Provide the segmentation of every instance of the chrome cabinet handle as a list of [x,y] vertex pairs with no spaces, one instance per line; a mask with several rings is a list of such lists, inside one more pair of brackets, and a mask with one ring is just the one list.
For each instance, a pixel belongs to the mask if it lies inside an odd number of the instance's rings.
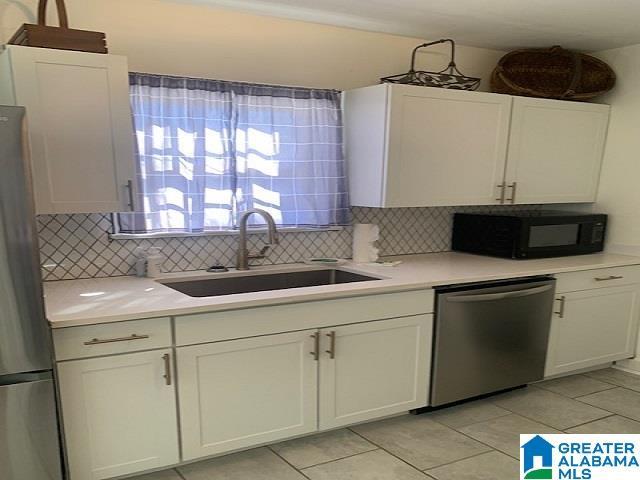
[[171,361],[170,363],[171,358],[169,354],[163,354],[162,358],[164,362],[164,368],[165,372],[163,376],[166,385],[169,386],[172,384],[171,363]]
[[506,190],[506,184],[504,183],[500,184],[497,185],[497,186],[500,190],[500,197],[495,199],[497,201],[501,203],[499,204],[504,204],[505,200]]
[[566,298],[565,296],[561,296],[557,299],[560,303],[560,307],[558,311],[554,312],[556,314],[560,317],[558,318],[564,318],[566,302]]
[[128,202],[127,206],[129,207],[131,211],[135,211],[134,199],[133,182],[132,180],[128,180],[126,186],[128,193]]
[[594,280],[598,282],[616,280],[623,279],[624,277],[625,276],[620,276],[610,275],[612,276],[604,277],[595,277]]
[[314,339],[314,349],[310,353],[314,358],[315,362],[319,360],[319,352],[320,344],[319,346],[320,338],[319,333],[315,333],[309,336]]
[[512,197],[505,200],[511,203],[511,204],[515,204],[516,198],[517,186],[517,182],[513,182],[511,185],[507,185],[507,188],[511,188],[512,190]]
[[329,350],[324,351],[329,354],[329,359],[334,359],[335,357],[335,349],[336,333],[334,330],[329,333],[325,335],[330,338],[330,343]]
[[135,340],[148,339],[150,335],[142,335],[132,334],[131,336],[108,339],[103,339],[93,338],[92,340],[84,342],[84,345],[94,345],[110,343],[129,341]]

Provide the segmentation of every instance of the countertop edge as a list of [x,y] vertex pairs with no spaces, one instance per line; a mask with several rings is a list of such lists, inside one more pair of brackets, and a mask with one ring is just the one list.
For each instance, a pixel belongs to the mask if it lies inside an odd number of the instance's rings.
[[[507,272],[485,275],[469,275],[438,281],[403,281],[399,280],[394,284],[360,286],[340,291],[296,293],[288,297],[282,297],[242,300],[235,302],[229,302],[219,305],[199,305],[191,307],[181,307],[124,314],[104,315],[94,316],[88,315],[80,319],[74,318],[65,320],[63,315],[61,320],[47,319],[52,330],[63,328],[96,325],[138,320],[149,318],[169,317],[252,308],[329,300],[344,298],[430,289],[439,286],[528,277],[542,275],[555,275],[565,273],[629,266],[640,265],[640,257],[627,257],[629,258],[592,265],[574,265],[551,270],[544,268],[523,269],[523,273],[517,275]],[[350,265],[350,270],[357,270],[358,266]]]

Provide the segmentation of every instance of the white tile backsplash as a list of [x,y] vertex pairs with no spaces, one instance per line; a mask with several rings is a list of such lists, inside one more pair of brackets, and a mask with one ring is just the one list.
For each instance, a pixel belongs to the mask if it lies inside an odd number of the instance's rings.
[[[159,246],[166,258],[162,271],[171,272],[202,270],[218,262],[227,266],[234,266],[238,235],[224,235],[126,240],[111,240],[109,234],[112,230],[111,216],[107,214],[59,214],[55,215],[41,215],[37,218],[43,280],[47,281],[133,275],[135,259],[132,252],[138,247]],[[481,207],[453,207],[384,209],[352,207],[353,223],[377,223],[380,227],[379,247],[381,255],[397,255],[449,251],[451,246],[452,217],[455,212],[485,212],[539,209],[539,206],[485,206]],[[297,263],[311,257],[351,258],[351,226],[342,230],[310,232],[281,232],[279,244],[271,249],[266,259],[253,263],[276,264]],[[265,234],[249,235],[250,249],[259,249],[266,238]]]

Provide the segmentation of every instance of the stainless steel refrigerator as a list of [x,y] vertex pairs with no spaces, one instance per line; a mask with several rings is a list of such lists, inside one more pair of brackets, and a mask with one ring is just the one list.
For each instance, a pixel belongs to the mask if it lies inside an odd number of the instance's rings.
[[62,478],[58,430],[49,333],[44,314],[30,173],[24,141],[24,124],[25,110],[20,107],[0,107],[0,480],[58,480]]

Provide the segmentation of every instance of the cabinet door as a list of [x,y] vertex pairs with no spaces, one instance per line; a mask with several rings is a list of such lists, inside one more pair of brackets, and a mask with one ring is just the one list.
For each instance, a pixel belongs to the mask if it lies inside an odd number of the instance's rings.
[[[590,202],[595,202],[609,118],[609,106],[594,104],[530,98],[515,97],[514,101],[507,167],[506,183],[509,187],[507,197],[512,199],[515,192],[514,204]],[[513,186],[516,181],[515,191]]]
[[64,362],[57,365],[65,437],[71,480],[94,480],[114,477],[173,464],[179,461],[176,401],[175,390],[171,380],[174,375],[167,375],[167,367],[171,373],[171,349]]
[[122,211],[129,210],[130,196],[128,182],[135,178],[134,139],[129,99],[127,62],[126,57],[49,49],[9,46],[9,50],[16,104],[26,106],[37,213],[77,213]]
[[631,285],[559,294],[556,303],[556,310],[552,322],[545,376],[556,375],[631,357],[634,355],[640,310],[640,286]]
[[326,429],[402,412],[427,405],[431,357],[432,315],[419,315],[410,317],[378,321],[321,330],[320,393],[320,429]]
[[456,91],[412,86],[392,85],[388,123],[388,154],[386,172],[386,191],[384,207],[405,207],[497,204],[504,174],[510,115],[511,97],[497,94]]
[[179,348],[177,352],[183,453],[184,461],[315,431],[317,427],[317,363],[314,359],[315,330],[303,331]]

